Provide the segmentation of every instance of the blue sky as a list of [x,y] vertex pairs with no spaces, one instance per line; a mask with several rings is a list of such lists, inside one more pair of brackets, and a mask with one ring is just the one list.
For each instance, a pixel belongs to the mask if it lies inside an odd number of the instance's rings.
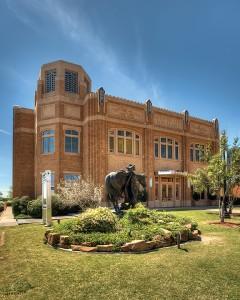
[[11,184],[12,164],[12,106],[17,105],[32,108],[34,101],[34,93],[40,65],[54,60],[61,59],[81,64],[92,78],[93,90],[103,85],[107,93],[139,101],[144,101],[149,98],[156,105],[178,111],[188,109],[191,115],[198,116],[207,119],[219,118],[221,128],[226,129],[231,139],[235,136],[240,136],[239,116],[240,92],[240,2],[231,0],[200,0],[155,0],[144,1],[140,0],[90,0],[82,1],[64,0],[0,0],[0,34],[1,38],[0,49],[0,191],[6,191]]

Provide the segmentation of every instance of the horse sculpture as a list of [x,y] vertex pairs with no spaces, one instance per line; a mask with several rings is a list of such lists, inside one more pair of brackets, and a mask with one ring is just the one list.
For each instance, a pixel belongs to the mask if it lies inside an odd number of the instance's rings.
[[138,193],[141,193],[146,188],[146,184],[145,175],[141,174],[134,174],[135,166],[130,165],[127,167],[127,171],[121,170],[116,172],[112,172],[107,175],[105,179],[105,188],[107,201],[109,201],[112,203],[117,214],[121,213],[118,202],[120,198],[124,197],[124,201],[123,206],[128,203],[128,206],[132,208],[136,206]]

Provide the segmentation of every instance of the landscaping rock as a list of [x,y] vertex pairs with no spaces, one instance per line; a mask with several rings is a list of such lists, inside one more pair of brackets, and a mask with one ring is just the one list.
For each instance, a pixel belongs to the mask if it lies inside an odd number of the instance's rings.
[[138,252],[150,250],[153,246],[153,245],[156,246],[156,243],[150,243],[146,242],[143,240],[134,240],[134,241],[127,243],[121,247],[121,250],[125,252],[130,251]]
[[52,246],[55,246],[59,244],[60,238],[60,234],[56,233],[49,233],[48,236],[48,244]]
[[46,230],[46,231],[44,235],[46,239],[48,239],[48,235],[53,232],[53,229],[50,229]]
[[201,238],[199,234],[199,231],[198,230],[194,230],[192,233],[192,239],[195,240],[201,240]]
[[146,250],[151,250],[157,248],[157,242],[155,241],[149,241],[145,243],[147,244],[146,245],[148,249]]
[[60,241],[59,246],[62,248],[69,248],[70,244],[69,236],[65,236],[61,235],[60,237]]
[[85,252],[96,252],[97,251],[97,247],[90,247],[84,246],[80,246],[80,251]]
[[107,244],[109,245],[97,245],[97,251],[100,252],[112,252],[113,250],[113,245],[111,244]]
[[71,245],[72,252],[73,251],[80,251],[81,245]]

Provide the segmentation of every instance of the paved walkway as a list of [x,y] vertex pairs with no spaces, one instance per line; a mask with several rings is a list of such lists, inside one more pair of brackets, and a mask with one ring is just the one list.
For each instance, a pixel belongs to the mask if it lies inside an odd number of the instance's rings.
[[17,224],[16,220],[14,218],[12,211],[12,207],[6,207],[8,208],[4,211],[3,212],[0,217],[0,227],[5,226],[16,226]]

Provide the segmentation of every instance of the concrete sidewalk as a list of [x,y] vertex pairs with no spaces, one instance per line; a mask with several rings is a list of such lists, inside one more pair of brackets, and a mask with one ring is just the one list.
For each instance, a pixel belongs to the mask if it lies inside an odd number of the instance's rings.
[[3,211],[0,217],[0,227],[7,226],[14,226],[18,225],[15,219],[14,218],[12,211],[12,207],[7,207],[7,209]]

